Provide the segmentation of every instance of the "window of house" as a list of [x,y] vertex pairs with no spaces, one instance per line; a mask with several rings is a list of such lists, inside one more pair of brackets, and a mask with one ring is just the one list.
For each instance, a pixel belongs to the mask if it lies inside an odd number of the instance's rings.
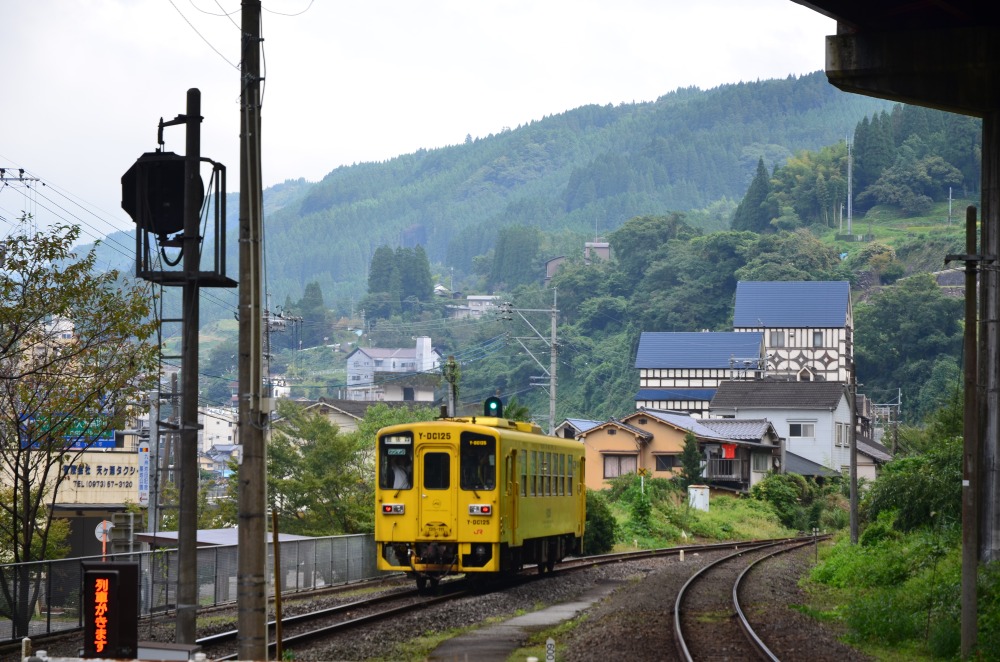
[[752,453],[752,470],[755,472],[766,472],[770,470],[771,466],[771,456],[763,453]]
[[669,471],[678,466],[679,466],[679,457],[676,455],[655,455],[655,471]]
[[844,423],[837,423],[835,433],[835,445],[839,447],[849,447],[849,438],[848,434],[849,428],[848,424]]
[[770,338],[769,345],[773,347],[785,347],[785,336],[784,331],[772,330],[770,333]]
[[812,344],[814,348],[819,348],[824,346],[824,340],[822,331],[813,331],[813,335]]
[[604,478],[614,478],[636,472],[637,468],[637,455],[604,455]]
[[403,387],[403,401],[414,401],[415,399],[414,389],[410,387]]
[[612,428],[607,431],[607,433],[610,437],[610,435],[615,435],[617,434],[617,430]]
[[789,422],[789,437],[800,438],[815,438],[815,424],[810,422],[797,422],[793,423]]

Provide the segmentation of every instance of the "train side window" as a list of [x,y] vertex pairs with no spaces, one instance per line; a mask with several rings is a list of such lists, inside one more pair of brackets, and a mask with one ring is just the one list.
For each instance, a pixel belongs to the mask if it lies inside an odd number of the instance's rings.
[[552,496],[552,453],[545,453],[545,496]]
[[450,486],[450,456],[448,453],[430,452],[423,455],[423,484],[425,489],[448,489]]
[[465,490],[493,490],[496,485],[496,442],[493,438],[480,434],[468,432],[463,432],[460,439],[460,487]]
[[546,488],[545,484],[548,471],[548,464],[546,460],[546,452],[539,452],[539,466],[538,489],[539,496],[546,496]]
[[556,476],[555,481],[554,494],[560,496],[564,495],[564,466],[563,464],[564,456],[560,454],[554,458],[556,465]]
[[562,454],[560,457],[560,482],[559,480],[560,495],[564,496],[566,493],[566,455]]
[[531,453],[531,463],[529,469],[529,477],[530,485],[529,496],[537,496],[538,464],[538,452],[534,450]]
[[528,453],[521,453],[516,462],[521,466],[521,496],[528,496]]
[[573,456],[569,456],[567,464],[567,491],[569,495],[573,494],[574,461]]

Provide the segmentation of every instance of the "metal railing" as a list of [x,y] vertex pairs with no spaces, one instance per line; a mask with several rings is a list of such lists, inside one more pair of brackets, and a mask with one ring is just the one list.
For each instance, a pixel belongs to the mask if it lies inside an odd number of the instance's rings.
[[[80,600],[83,584],[83,564],[103,561],[134,562],[139,564],[139,603],[141,616],[172,612],[176,604],[178,557],[176,548],[149,551],[16,564],[0,565],[0,642],[47,634],[83,626]],[[372,534],[363,534],[280,542],[280,581],[282,594],[291,593],[358,581],[378,576],[374,538]],[[236,602],[237,592],[237,546],[231,545],[197,548],[197,592],[199,606],[207,607]],[[274,595],[274,558],[272,545],[268,544],[267,567],[268,595]]]
[[743,459],[725,459],[711,458],[708,463],[705,478],[709,479],[733,481],[747,481],[749,478],[748,462]]

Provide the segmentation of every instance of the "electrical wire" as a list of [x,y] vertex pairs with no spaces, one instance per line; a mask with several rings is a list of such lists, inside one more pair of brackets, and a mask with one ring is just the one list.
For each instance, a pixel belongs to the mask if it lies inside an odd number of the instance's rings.
[[173,0],[169,0],[170,3],[181,17],[196,34],[217,54],[228,64],[239,71],[239,66],[232,62],[203,35],[198,30],[194,25],[183,13]]

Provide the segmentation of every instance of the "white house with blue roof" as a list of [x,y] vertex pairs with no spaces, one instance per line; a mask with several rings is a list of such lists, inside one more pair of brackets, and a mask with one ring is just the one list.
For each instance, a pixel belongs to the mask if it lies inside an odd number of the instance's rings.
[[848,382],[852,351],[853,315],[849,281],[797,281],[775,282],[742,281],[737,284],[733,326],[735,332],[763,334],[765,352],[768,359],[767,374],[791,376],[800,381],[817,381]]
[[697,417],[705,415],[719,383],[725,380],[762,378],[765,369],[763,333],[711,332],[643,332],[640,337],[635,366],[639,370],[640,385],[635,399],[636,409],[684,412]]

